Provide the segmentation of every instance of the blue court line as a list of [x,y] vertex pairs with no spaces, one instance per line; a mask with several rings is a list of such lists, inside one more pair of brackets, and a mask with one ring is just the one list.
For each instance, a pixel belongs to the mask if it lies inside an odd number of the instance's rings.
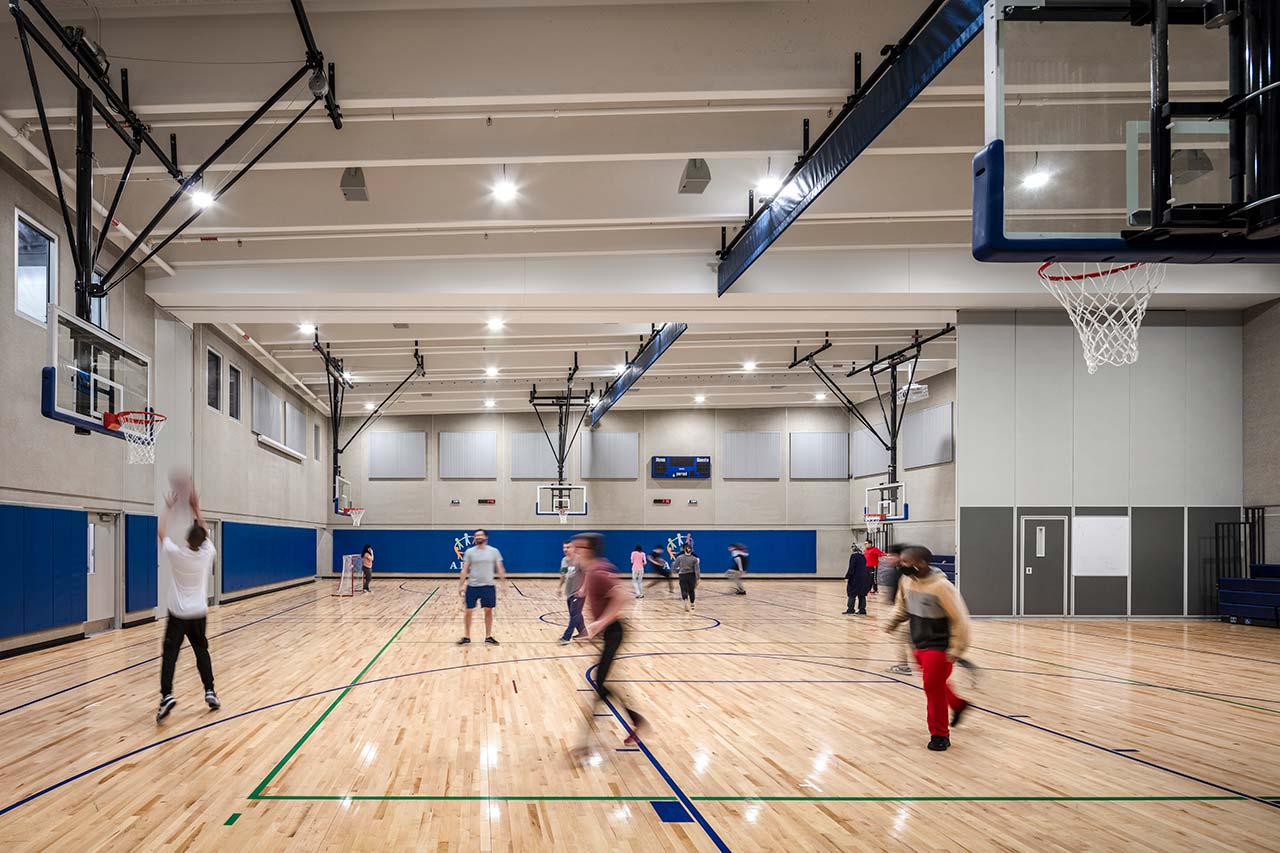
[[[704,830],[711,840],[722,853],[731,853],[730,849],[714,830],[706,819],[647,747],[641,738],[637,738],[636,744],[692,817]],[[631,728],[608,698],[603,701],[629,735],[633,733]],[[591,677],[598,664],[594,664],[583,673],[586,681],[594,687],[598,686]]]
[[[159,660],[161,656],[157,655],[114,671],[59,690],[55,692],[7,709],[0,711],[0,717],[79,688]],[[315,602],[313,598],[270,615],[208,637],[212,639],[224,636],[254,625]]]
[[[72,666],[76,666],[92,660],[120,653],[139,646],[154,644],[155,638],[150,638],[118,647],[111,650],[89,655],[39,671],[33,672],[6,682],[0,682],[0,687],[4,687],[42,675]],[[229,617],[237,617],[246,615],[262,608],[262,602],[240,613],[229,614]],[[155,623],[162,623],[168,616],[158,618]],[[277,605],[281,602],[271,602],[272,605]],[[315,600],[313,595],[307,600]],[[221,607],[230,605],[217,605]]]
[[615,750],[618,752],[640,752],[641,750],[637,747],[631,747],[629,748],[619,748]]
[[523,592],[514,581],[510,581],[511,585],[521,597],[528,598],[530,597],[526,595]]
[[[257,713],[347,689],[357,689],[385,682],[456,670],[497,665],[596,657],[594,651],[583,654],[541,656],[530,658],[474,662],[369,679],[353,685],[345,684],[286,699],[217,719],[114,757],[48,786],[0,809],[0,816],[90,774],[186,736]],[[1243,799],[1255,801],[1280,808],[1280,798],[1273,800],[1251,796],[1184,773],[1139,759],[1024,721],[1024,715],[1008,715],[974,705],[975,709],[1100,749],[1217,789],[1226,791]],[[694,652],[654,652],[619,655],[619,659],[690,655],[735,656],[775,659],[851,670],[874,676],[879,674],[854,667],[805,658],[849,659],[849,656],[740,653],[698,651]],[[912,683],[891,676],[884,676],[890,681],[923,690]],[[593,692],[589,687],[578,690]],[[1031,676],[1041,674],[1028,671]]]

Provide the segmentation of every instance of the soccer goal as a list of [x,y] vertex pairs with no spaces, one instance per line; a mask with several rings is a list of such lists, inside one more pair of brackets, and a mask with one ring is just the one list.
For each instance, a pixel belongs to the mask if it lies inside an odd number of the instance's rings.
[[356,590],[357,578],[357,572],[360,568],[360,555],[343,555],[343,568],[337,591],[331,595],[338,596],[353,596]]

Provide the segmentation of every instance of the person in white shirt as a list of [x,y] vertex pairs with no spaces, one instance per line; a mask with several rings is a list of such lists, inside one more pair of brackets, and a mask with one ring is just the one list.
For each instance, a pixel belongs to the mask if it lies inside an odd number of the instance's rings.
[[162,698],[156,716],[157,724],[165,719],[177,703],[173,695],[173,680],[176,661],[185,637],[191,644],[205,692],[205,700],[210,710],[219,710],[220,702],[214,688],[214,679],[206,632],[208,584],[216,551],[208,536],[207,528],[200,512],[198,497],[193,487],[189,485],[183,490],[193,514],[193,522],[180,545],[167,536],[169,524],[179,500],[178,495],[170,493],[166,498],[166,508],[160,515],[157,528],[158,537],[169,564],[168,614],[162,648],[161,685]]
[[470,637],[473,611],[478,604],[484,610],[485,634],[485,643],[489,645],[500,645],[492,635],[493,613],[497,598],[497,585],[494,580],[506,584],[506,574],[501,552],[497,549],[488,545],[488,534],[484,529],[477,529],[473,536],[474,545],[464,552],[459,591],[465,602],[464,619],[464,635],[458,642],[458,646],[471,643]]

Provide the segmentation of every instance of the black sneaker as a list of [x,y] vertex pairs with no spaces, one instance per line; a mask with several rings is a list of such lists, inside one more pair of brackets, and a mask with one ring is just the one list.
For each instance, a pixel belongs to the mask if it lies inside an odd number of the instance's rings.
[[215,711],[220,709],[221,705],[220,701],[215,691],[211,690],[207,690],[204,697],[210,710]]
[[946,751],[950,745],[950,739],[946,736],[931,736],[927,749],[934,751]]
[[856,615],[855,611],[851,610],[847,610],[842,612],[842,615]]
[[160,723],[167,717],[176,704],[176,699],[171,695],[165,695],[160,701],[159,707],[156,714],[156,722]]
[[500,645],[496,639],[491,636],[486,637],[484,642],[489,645],[496,645],[494,646]]
[[458,642],[457,640],[457,645],[463,645],[470,644],[471,642],[470,637],[462,637]]
[[965,712],[969,706],[969,702],[964,702],[961,706],[953,711],[950,723],[952,727],[956,726],[960,721]]

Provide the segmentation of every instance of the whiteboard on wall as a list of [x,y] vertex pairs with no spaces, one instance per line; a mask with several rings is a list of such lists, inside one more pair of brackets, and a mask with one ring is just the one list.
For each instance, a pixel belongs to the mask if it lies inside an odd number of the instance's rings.
[[1105,516],[1076,516],[1072,520],[1071,559],[1073,576],[1127,577],[1130,573],[1130,519],[1128,515]]

